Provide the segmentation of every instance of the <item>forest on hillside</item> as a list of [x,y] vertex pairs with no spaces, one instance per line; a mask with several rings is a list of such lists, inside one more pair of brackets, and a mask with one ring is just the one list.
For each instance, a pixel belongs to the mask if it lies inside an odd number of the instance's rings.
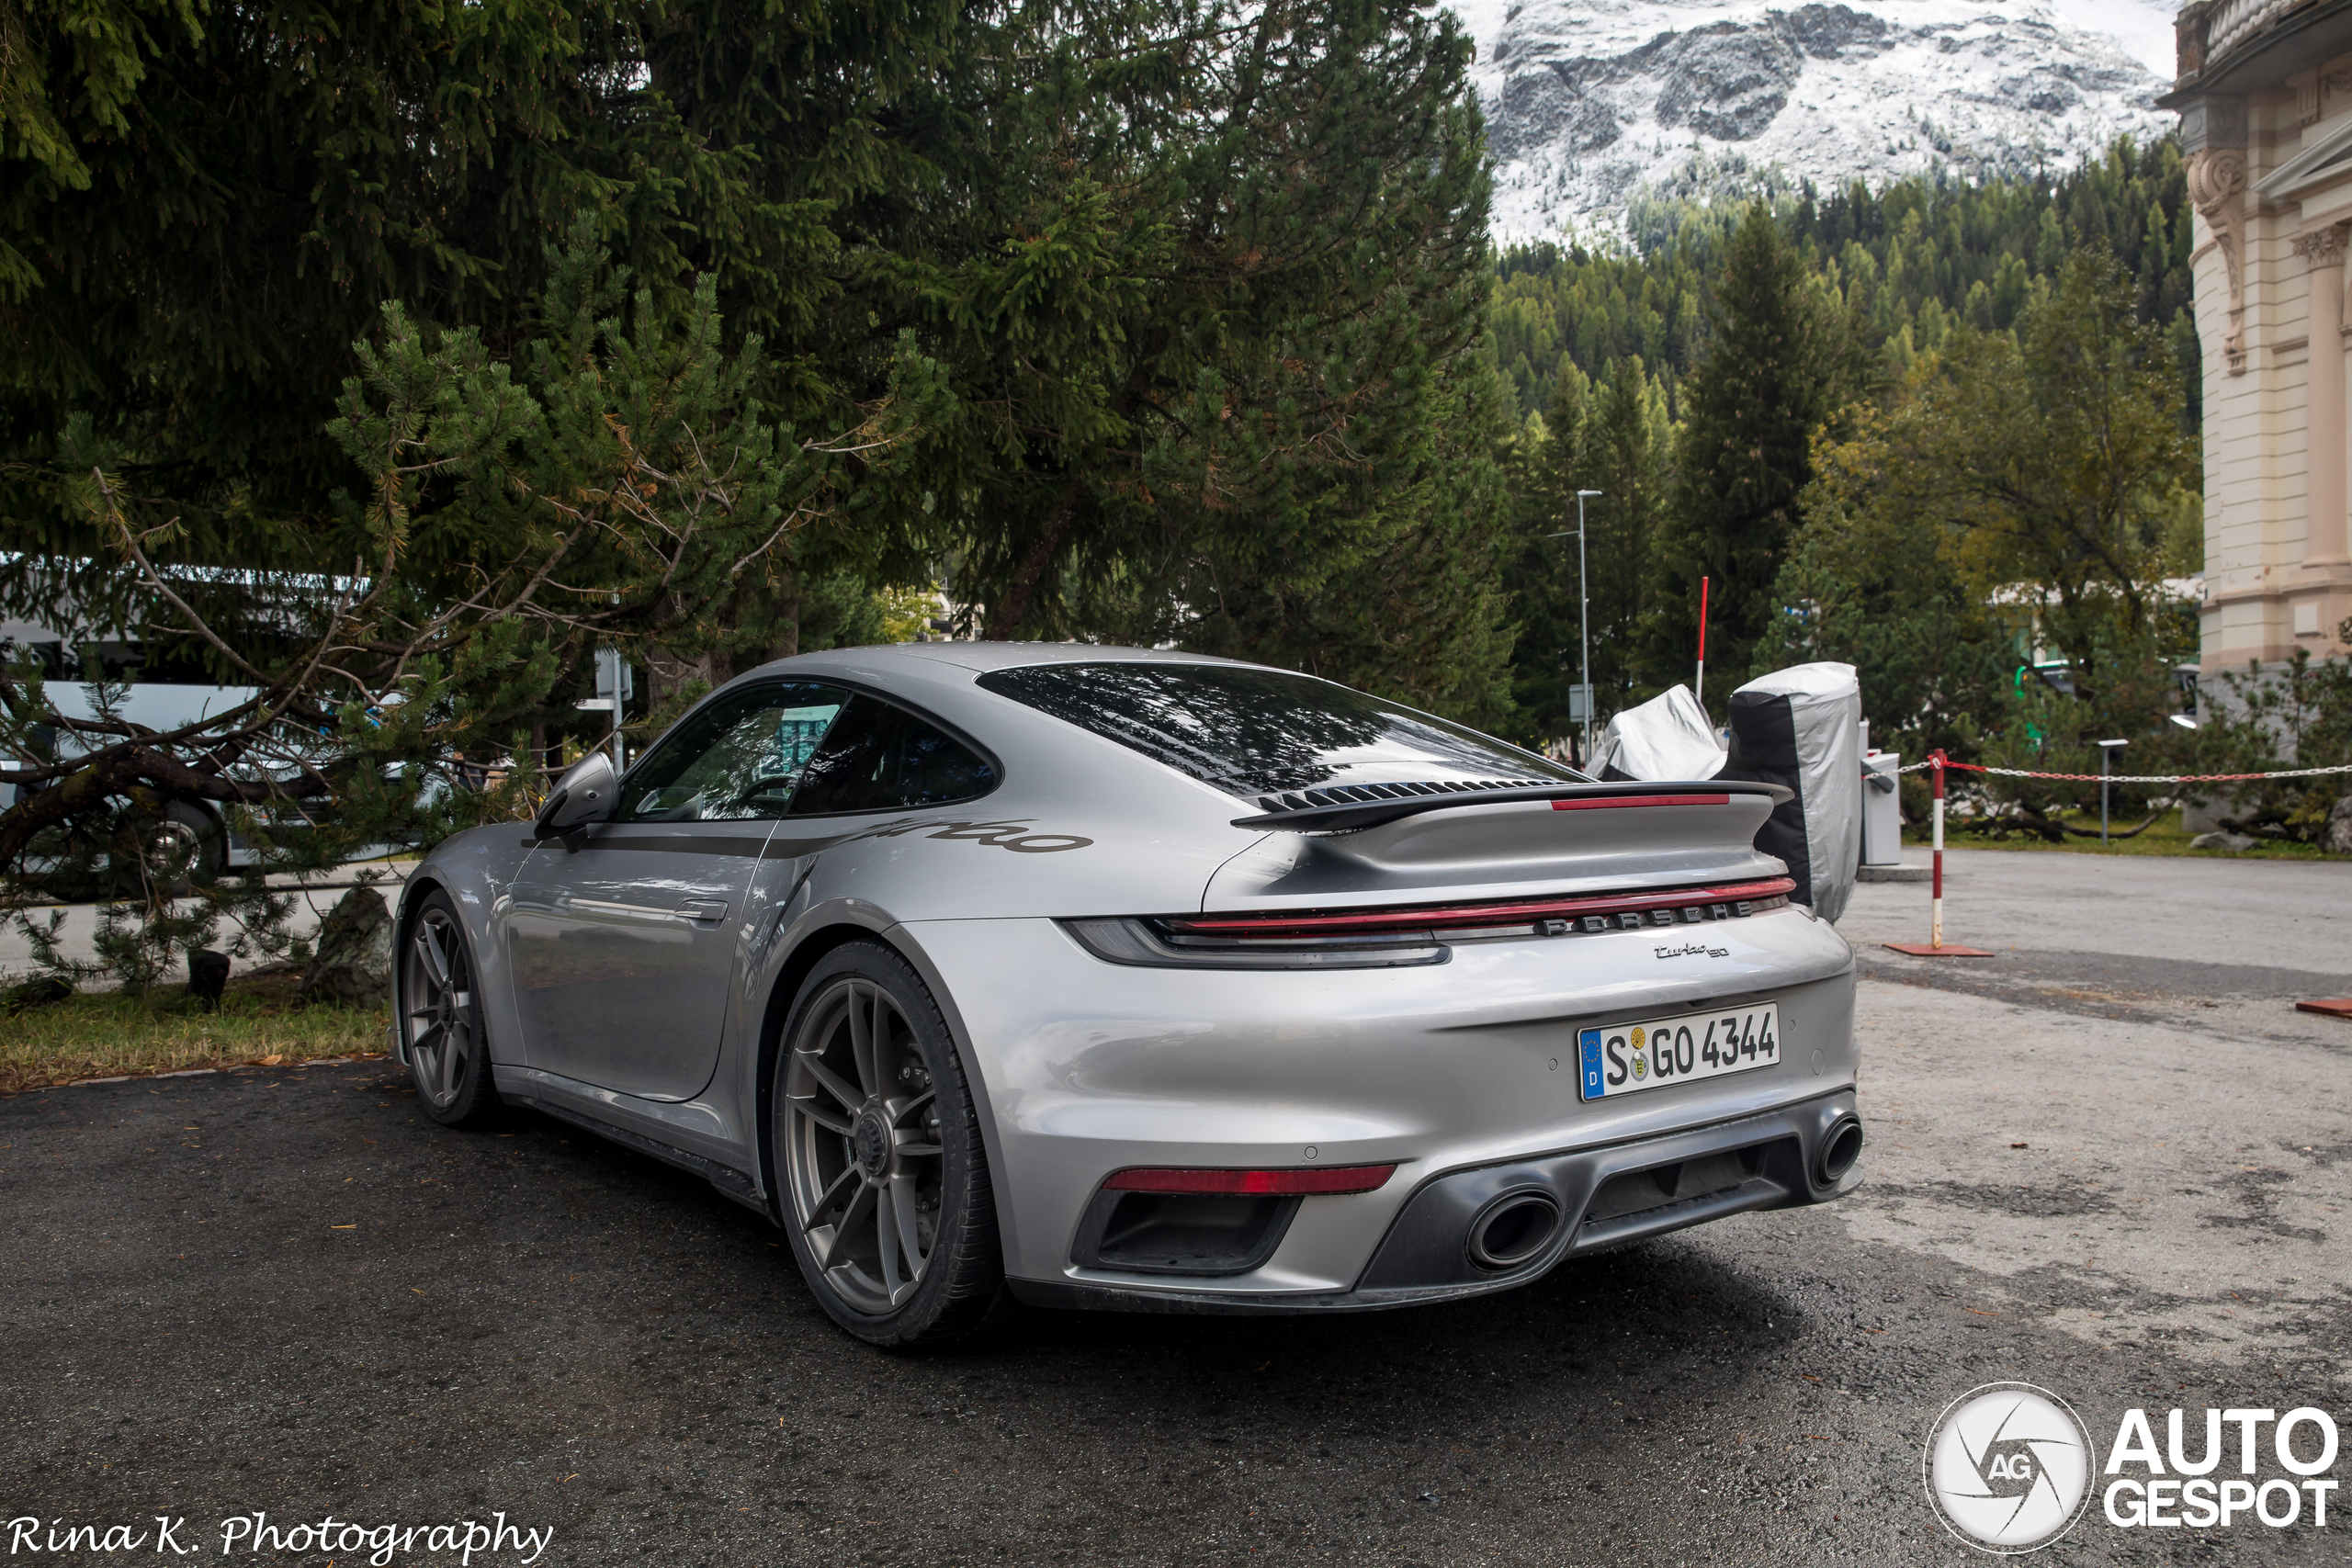
[[[1630,215],[1638,244],[1538,244],[1500,254],[1488,320],[1508,408],[1513,569],[1512,723],[1522,739],[1566,737],[1579,664],[1575,492],[1585,490],[1592,674],[1602,718],[1694,673],[1701,578],[1709,580],[1709,693],[1804,657],[1839,658],[1860,665],[1875,733],[1905,745],[1986,745],[2013,728],[2033,748],[2059,743],[2065,715],[2027,716],[2018,667],[2043,646],[2079,667],[2077,717],[2141,725],[2178,698],[2171,667],[2195,657],[2194,616],[2162,584],[2199,566],[2199,352],[2190,304],[2190,210],[2177,142],[2120,142],[2072,170],[1979,185],[1921,177],[1882,189],[1795,190],[1742,206],[1656,199]],[[2074,424],[2078,405],[2130,426],[2128,452]],[[1946,477],[1941,487],[1898,482],[1915,470]]]
[[[1823,279],[1893,367],[1939,348],[1954,323],[2004,331],[2013,325],[2036,279],[2053,276],[2075,246],[2102,244],[2118,257],[2133,280],[2138,319],[2161,329],[2179,365],[2188,417],[2197,418],[2199,351],[2190,300],[2191,209],[2177,141],[2167,138],[2141,147],[2125,138],[2080,165],[2039,177],[1973,184],[1949,178],[1910,178],[1877,193],[1859,185],[1824,196],[1807,185],[1770,203],[1810,272]],[[1596,378],[1620,360],[1637,360],[1664,389],[1668,401],[1707,342],[1702,305],[1739,209],[1679,197],[1639,201],[1632,216],[1638,246],[1540,243],[1502,252],[1490,314],[1496,358],[1521,418],[1547,407],[1555,383],[1569,367]]]

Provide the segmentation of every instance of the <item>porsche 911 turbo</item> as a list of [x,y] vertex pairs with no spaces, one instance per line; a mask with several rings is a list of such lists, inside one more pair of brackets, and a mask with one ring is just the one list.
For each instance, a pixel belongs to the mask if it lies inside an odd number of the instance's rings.
[[597,752],[559,779],[534,823],[478,828],[440,843],[407,880],[398,913],[394,1048],[437,1122],[479,1124],[503,1103],[529,1106],[692,1171],[780,1225],[818,1302],[849,1333],[907,1347],[967,1334],[996,1303],[1171,1312],[1328,1313],[1441,1301],[1524,1285],[1570,1258],[1741,1213],[1829,1201],[1860,1181],[1852,953],[1755,835],[1789,790],[1758,781],[1605,782],[1436,716],[1305,674],[1194,655],[1080,645],[940,642],[803,654],[741,675],[691,710],[621,775]]

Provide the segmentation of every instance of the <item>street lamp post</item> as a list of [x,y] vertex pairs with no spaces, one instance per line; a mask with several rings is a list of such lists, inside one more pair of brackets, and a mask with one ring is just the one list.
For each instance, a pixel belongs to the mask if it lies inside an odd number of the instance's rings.
[[[1577,503],[1577,527],[1574,532],[1577,540],[1579,585],[1580,689],[1582,695],[1582,738],[1581,761],[1589,766],[1593,754],[1592,729],[1594,702],[1589,672],[1589,594],[1587,571],[1585,500],[1605,494],[1596,490],[1578,490],[1575,493]],[[1564,536],[1564,533],[1551,535],[1546,537]]]

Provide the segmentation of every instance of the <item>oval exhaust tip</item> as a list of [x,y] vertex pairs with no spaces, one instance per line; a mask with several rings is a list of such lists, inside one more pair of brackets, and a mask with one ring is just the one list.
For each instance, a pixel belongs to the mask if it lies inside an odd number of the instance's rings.
[[1560,1219],[1560,1205],[1547,1195],[1522,1191],[1498,1200],[1472,1223],[1467,1247],[1472,1260],[1485,1269],[1504,1269],[1521,1264],[1539,1253],[1556,1233]]
[[1820,1162],[1821,1172],[1826,1183],[1836,1183],[1858,1163],[1864,1144],[1863,1129],[1858,1120],[1847,1119],[1836,1125],[1824,1141]]

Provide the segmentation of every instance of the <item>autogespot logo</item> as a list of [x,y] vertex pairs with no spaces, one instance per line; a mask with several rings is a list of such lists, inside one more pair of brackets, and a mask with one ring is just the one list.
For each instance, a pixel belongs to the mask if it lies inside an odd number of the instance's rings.
[[2055,1395],[2031,1384],[2001,1382],[1973,1389],[1949,1406],[1930,1429],[1922,1467],[1929,1501],[1946,1526],[1963,1541],[1991,1553],[2012,1554],[2034,1551],[2058,1540],[2071,1529],[2085,1510],[2096,1465],[2087,1430],[2073,1410]]

